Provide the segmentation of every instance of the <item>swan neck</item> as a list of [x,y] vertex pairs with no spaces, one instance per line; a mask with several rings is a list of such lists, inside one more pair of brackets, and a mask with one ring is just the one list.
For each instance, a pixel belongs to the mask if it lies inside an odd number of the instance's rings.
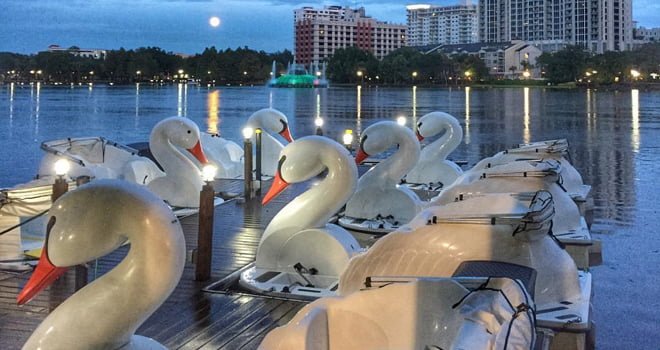
[[393,144],[399,144],[398,149],[392,155],[375,166],[360,178],[360,185],[365,186],[372,184],[380,186],[393,186],[399,184],[401,178],[413,168],[419,159],[420,155],[420,151],[418,141],[412,135],[403,135],[399,134],[393,135]]
[[[199,172],[198,167],[177,148],[173,145],[162,131],[156,131],[151,135],[149,145],[150,145],[150,149],[154,157],[159,163],[168,177],[188,177],[184,174],[195,174]],[[199,179],[200,187],[201,189],[201,177],[195,177]]]
[[324,152],[319,159],[329,172],[319,183],[297,197],[282,209],[273,219],[262,236],[262,242],[269,236],[275,233],[282,234],[293,234],[302,230],[312,228],[320,228],[325,226],[330,218],[347,202],[354,192],[357,185],[357,169],[352,163],[352,159],[344,154],[337,155],[333,152]]
[[444,134],[434,142],[430,144],[422,150],[422,157],[431,157],[437,160],[442,160],[446,159],[448,155],[456,149],[462,140],[462,130],[459,125],[455,125],[451,122],[445,121],[442,125],[440,132],[444,131]]

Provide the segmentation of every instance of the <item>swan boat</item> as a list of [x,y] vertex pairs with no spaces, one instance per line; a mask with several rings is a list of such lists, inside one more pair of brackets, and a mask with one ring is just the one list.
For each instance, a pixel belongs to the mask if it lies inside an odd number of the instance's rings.
[[450,185],[464,172],[456,163],[446,159],[448,155],[456,149],[463,139],[463,132],[459,122],[456,118],[446,113],[435,111],[427,114],[420,118],[416,128],[416,135],[420,142],[427,138],[442,134],[439,138],[421,149],[419,160],[412,169],[402,178],[402,185],[417,191],[426,192],[437,194],[441,189]]
[[566,139],[557,139],[520,144],[517,148],[507,149],[492,156],[484,159],[477,163],[473,168],[476,172],[487,168],[513,161],[520,160],[540,161],[551,159],[561,162],[562,166],[561,177],[560,182],[567,192],[576,203],[582,214],[586,219],[589,226],[592,222],[593,199],[589,195],[591,190],[591,186],[585,184],[580,174],[570,161],[569,144]]
[[23,305],[65,272],[67,267],[80,264],[96,259],[113,251],[126,241],[130,242],[130,251],[123,261],[111,271],[78,291],[48,315],[32,334],[23,348],[28,350],[45,348],[56,349],[166,349],[152,339],[134,335],[136,330],[165,300],[176,286],[183,272],[186,252],[183,233],[177,218],[162,200],[143,187],[117,180],[98,180],[65,194],[56,201],[51,209],[46,242],[38,265],[16,300]]
[[[311,349],[321,350],[348,349],[382,350],[387,349],[472,349],[476,350],[497,349],[534,349],[536,335],[533,300],[520,281],[507,278],[455,277],[451,278],[426,278],[370,280],[368,287],[346,296],[330,297],[319,299],[301,309],[288,324],[270,332],[259,346],[260,350]],[[516,265],[520,269],[527,269]]]
[[[266,108],[254,112],[248,119],[245,126],[254,130],[258,129],[262,131],[261,135],[262,148],[261,152],[262,166],[262,174],[268,176],[272,177],[277,169],[277,162],[281,151],[284,147],[280,141],[276,139],[273,135],[278,134],[289,142],[293,141],[290,131],[287,117],[281,112],[275,109],[270,108]],[[243,178],[244,166],[244,152],[243,147],[216,134],[202,133],[202,144],[204,152],[207,156],[211,164],[215,165],[219,169],[216,174],[216,178],[232,178],[234,179]],[[256,146],[256,135],[251,136],[252,144]],[[253,162],[253,170],[256,166],[256,162]]]
[[[6,263],[0,262],[2,268],[26,268],[23,261],[24,253],[38,256],[44,237],[45,222],[40,216],[51,207],[52,185],[57,177],[54,164],[61,159],[67,159],[70,168],[66,176],[70,189],[75,188],[76,179],[83,177],[93,180],[102,179],[119,179],[146,186],[170,204],[177,216],[182,217],[196,213],[199,205],[199,193],[203,185],[199,167],[187,158],[180,149],[186,149],[200,163],[207,163],[199,141],[199,130],[195,123],[186,118],[172,117],[163,120],[156,125],[152,131],[150,139],[150,150],[158,164],[146,157],[140,156],[140,150],[100,137],[70,138],[43,142],[40,148],[46,152],[41,161],[35,180],[7,189],[0,190],[0,237],[0,260],[12,262]],[[219,205],[224,201],[217,197],[214,204]],[[27,221],[31,221],[29,225],[23,225]],[[158,166],[163,166],[164,173]]]
[[[551,194],[546,191],[540,191],[533,195],[513,194],[479,194],[467,195],[455,202],[446,205],[427,208],[408,224],[378,240],[369,250],[352,258],[347,268],[342,274],[337,292],[342,296],[348,296],[364,288],[375,278],[388,281],[398,278],[407,279],[421,277],[450,277],[459,272],[462,264],[469,262],[488,264],[493,263],[509,263],[527,267],[536,270],[535,285],[527,290],[535,296],[537,330],[552,335],[551,349],[582,349],[593,335],[591,313],[592,278],[590,272],[578,269],[573,260],[550,235],[554,213],[554,206]],[[483,275],[489,275],[490,268],[483,266],[479,269]]]
[[591,260],[592,253],[599,254],[600,245],[593,240],[587,224],[576,204],[560,183],[562,168],[562,164],[554,159],[544,161],[515,161],[483,169],[479,174],[475,171],[469,171],[462,175],[450,186],[442,191],[440,195],[430,201],[429,206],[442,206],[453,202],[467,194],[515,192],[530,193],[540,190],[546,190],[552,194],[556,213],[554,217],[552,231],[554,236],[566,249],[575,261],[579,268],[585,269],[596,264],[598,258]]
[[374,124],[365,129],[361,136],[360,145],[355,160],[359,164],[369,156],[382,153],[391,148],[397,148],[391,156],[374,166],[359,179],[356,191],[347,203],[345,211],[339,214],[338,225],[351,230],[379,234],[384,234],[392,231],[411,220],[422,208],[422,203],[418,196],[411,190],[403,186],[399,186],[400,179],[414,167],[419,157],[420,151],[419,144],[411,130],[394,122],[388,121],[382,121]]
[[317,184],[291,201],[273,218],[265,230],[259,244],[254,264],[249,266],[240,273],[239,283],[243,287],[257,293],[290,298],[313,299],[335,293],[340,272],[344,270],[350,258],[361,251],[360,245],[352,235],[341,227],[328,223],[329,219],[343,206],[355,190],[357,179],[357,168],[352,158],[346,149],[332,140],[318,136],[308,136],[291,143],[283,149],[273,183],[263,200],[264,205],[281,192],[290,184],[308,180],[326,170],[328,174]]

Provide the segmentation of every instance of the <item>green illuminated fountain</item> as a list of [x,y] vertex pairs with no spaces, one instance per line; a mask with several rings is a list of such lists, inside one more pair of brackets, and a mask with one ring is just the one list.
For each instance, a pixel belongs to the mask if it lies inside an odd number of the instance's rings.
[[308,71],[304,66],[294,63],[289,65],[286,73],[278,77],[276,71],[276,63],[274,60],[271,75],[273,77],[268,83],[268,87],[319,88],[324,88],[328,87],[328,82],[325,76],[325,63],[320,68],[317,66],[312,66],[312,70],[313,74]]

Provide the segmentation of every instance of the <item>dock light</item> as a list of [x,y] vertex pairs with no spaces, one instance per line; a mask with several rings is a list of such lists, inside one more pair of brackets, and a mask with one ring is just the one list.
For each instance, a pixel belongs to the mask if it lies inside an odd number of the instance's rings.
[[357,72],[357,76],[360,77],[364,76],[363,75],[363,72],[359,70]]
[[70,169],[70,165],[69,163],[66,159],[62,158],[56,161],[54,165],[55,174],[61,177],[65,176],[69,171]]
[[179,76],[180,75],[184,73],[184,70],[183,69],[179,69],[178,72]]
[[353,141],[353,131],[350,129],[346,129],[343,136],[343,142],[345,146],[349,147],[352,145]]
[[36,73],[37,74],[39,75],[42,74],[42,70],[37,70]]
[[242,132],[244,139],[251,139],[252,135],[254,134],[254,130],[252,128],[248,127],[247,127],[243,129]]
[[211,164],[206,164],[202,169],[202,177],[204,181],[208,183],[213,181],[217,172],[217,168],[216,166]]
[[641,74],[640,72],[634,69],[630,69],[632,70],[630,72],[633,78],[638,78]]
[[323,126],[324,122],[323,118],[319,117],[317,117],[314,122],[316,127],[320,127],[319,128]]
[[412,73],[412,77],[414,78],[417,77],[418,73],[417,71],[413,71]]
[[90,71],[89,74],[90,75],[94,75],[94,71]]
[[398,126],[399,125],[404,126],[406,125],[406,121],[407,121],[405,116],[399,116],[396,121],[397,121]]
[[34,74],[36,72],[34,70],[30,70],[30,74]]
[[531,74],[530,72],[526,70],[527,71],[525,71],[522,73],[523,77],[528,78],[532,75]]

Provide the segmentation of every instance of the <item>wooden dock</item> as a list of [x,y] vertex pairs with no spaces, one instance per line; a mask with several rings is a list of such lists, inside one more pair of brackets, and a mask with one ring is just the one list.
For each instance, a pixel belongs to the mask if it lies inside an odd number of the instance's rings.
[[[202,288],[228,275],[253,261],[263,231],[274,215],[296,195],[306,188],[306,183],[293,186],[263,208],[258,197],[246,202],[236,199],[226,202],[215,208],[212,272],[212,279],[203,283],[194,281],[194,264],[187,262],[181,279],[176,289],[161,307],[138,329],[137,334],[153,338],[171,349],[255,349],[269,330],[289,321],[305,303],[280,300],[237,294],[212,294],[201,292]],[[29,271],[24,273],[0,272],[0,350],[19,349],[48,313],[73,293],[74,279],[72,270],[52,286],[45,290],[25,306],[16,306],[16,297],[30,275]],[[123,258],[128,250],[128,245],[95,262],[90,263],[89,276],[90,281],[102,275],[117,265]],[[188,251],[196,248],[198,218],[196,214],[181,220]],[[240,193],[244,184],[240,181],[220,181],[215,190]],[[269,187],[270,183],[264,183],[264,193]]]

